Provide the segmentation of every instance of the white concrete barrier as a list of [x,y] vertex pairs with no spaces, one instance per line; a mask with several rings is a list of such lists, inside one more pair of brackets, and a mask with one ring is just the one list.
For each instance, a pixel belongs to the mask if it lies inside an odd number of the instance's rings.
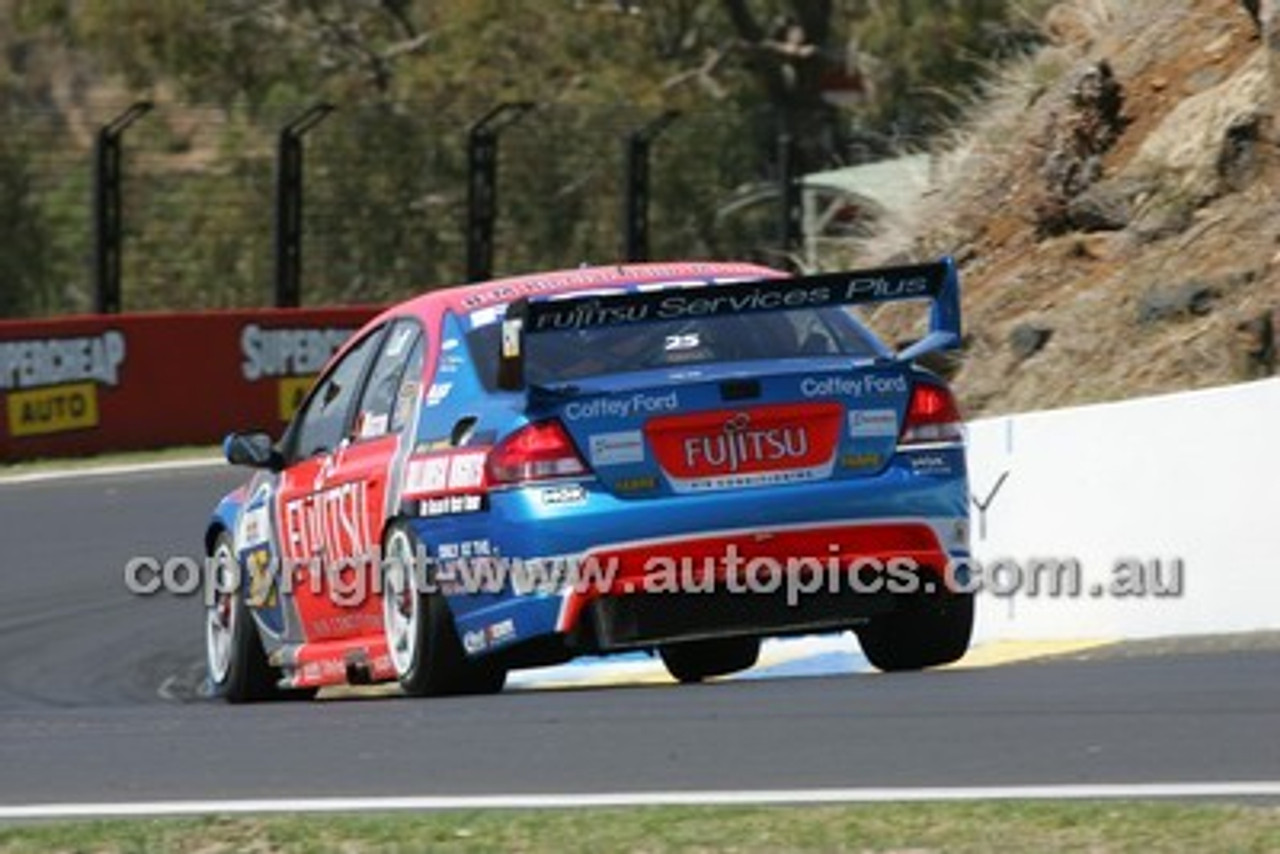
[[[970,423],[970,467],[974,554],[991,581],[1010,588],[1017,579],[1009,571],[990,576],[995,563],[1010,558],[1021,567],[1024,589],[1013,595],[995,595],[989,588],[980,596],[977,640],[1136,637],[1280,629],[1280,378],[1241,385],[1109,404],[988,419]],[[1083,587],[1077,595],[1051,595],[1044,589],[1051,578],[1045,560],[1078,560]],[[1122,595],[1113,588],[1121,562],[1161,572],[1143,579],[1130,572],[1132,590],[1146,582],[1146,595]],[[1037,596],[1024,586],[1035,577],[1042,586]]]

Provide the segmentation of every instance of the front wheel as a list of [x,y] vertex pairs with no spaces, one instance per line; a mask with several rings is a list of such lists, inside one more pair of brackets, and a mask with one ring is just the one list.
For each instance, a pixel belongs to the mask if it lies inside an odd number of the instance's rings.
[[760,649],[760,640],[756,638],[724,638],[671,644],[660,647],[660,656],[670,675],[681,683],[697,683],[709,678],[748,669],[756,664]]
[[417,536],[407,524],[394,523],[387,536],[383,569],[383,617],[389,655],[402,689],[411,696],[498,693],[505,684],[506,670],[491,663],[470,661],[461,646],[450,610],[443,594],[423,589],[426,569],[419,564],[425,553]]
[[967,652],[974,620],[974,598],[972,594],[950,594],[911,603],[901,610],[877,617],[856,631],[862,650],[872,665],[885,672],[910,671],[947,664],[959,660]]

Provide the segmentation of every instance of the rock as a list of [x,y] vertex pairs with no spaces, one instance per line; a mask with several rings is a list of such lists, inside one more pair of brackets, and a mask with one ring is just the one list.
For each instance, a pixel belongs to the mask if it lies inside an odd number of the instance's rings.
[[1009,341],[1010,347],[1015,357],[1020,361],[1027,359],[1041,350],[1047,345],[1053,335],[1053,329],[1023,323],[1016,326],[1010,334]]
[[1137,153],[1126,169],[1125,174],[1146,176],[1158,180],[1164,194],[1175,194],[1189,204],[1213,198],[1221,194],[1226,186],[1219,165],[1223,158],[1223,148],[1235,144],[1228,132],[1230,128],[1246,125],[1260,113],[1259,105],[1266,102],[1269,90],[1268,64],[1260,51],[1220,84],[1180,102],[1143,141]]
[[[1046,135],[1047,154],[1039,174],[1045,185],[1032,207],[1037,233],[1041,238],[1062,234],[1076,227],[1071,209],[1073,201],[1101,179],[1103,157],[1116,143],[1129,121],[1123,116],[1124,93],[1108,62],[1103,60],[1087,67],[1077,78],[1069,96],[1069,109],[1063,116],[1052,116]],[[1116,211],[1106,212],[1087,200],[1080,209],[1081,218],[1094,226],[1111,221]]]
[[1217,172],[1230,190],[1238,192],[1249,186],[1258,174],[1260,165],[1258,148],[1262,137],[1263,118],[1256,113],[1239,115],[1226,127],[1217,163]]
[[1078,47],[1084,49],[1091,45],[1094,39],[1094,29],[1090,25],[1083,11],[1072,3],[1064,2],[1053,6],[1045,15],[1043,29],[1050,42],[1056,45]]
[[1097,232],[1080,236],[1075,245],[1075,257],[1082,257],[1094,260],[1105,261],[1116,260],[1126,255],[1133,246],[1133,238],[1125,232]]
[[1268,311],[1236,323],[1232,344],[1232,359],[1237,377],[1246,380],[1265,378],[1274,374],[1276,369],[1277,331],[1278,311]]
[[1133,214],[1126,194],[1118,187],[1105,185],[1096,185],[1068,202],[1066,214],[1071,225],[1077,230],[1087,232],[1119,231],[1125,229],[1132,220]]
[[1214,300],[1220,296],[1220,291],[1204,282],[1191,281],[1182,285],[1166,289],[1154,288],[1150,290],[1140,298],[1138,309],[1138,322],[1144,325],[1181,317],[1202,316],[1212,313]]

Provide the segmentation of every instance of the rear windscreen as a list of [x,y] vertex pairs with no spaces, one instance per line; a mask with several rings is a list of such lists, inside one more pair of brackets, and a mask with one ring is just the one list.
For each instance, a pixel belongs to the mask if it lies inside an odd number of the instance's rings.
[[[610,327],[554,331],[525,337],[525,379],[533,385],[551,385],[605,375],[681,366],[731,362],[839,356],[861,359],[876,357],[877,351],[862,326],[843,308],[833,307],[738,315],[728,315]],[[475,329],[467,335],[470,353],[487,387],[494,388],[501,323],[492,323]]]

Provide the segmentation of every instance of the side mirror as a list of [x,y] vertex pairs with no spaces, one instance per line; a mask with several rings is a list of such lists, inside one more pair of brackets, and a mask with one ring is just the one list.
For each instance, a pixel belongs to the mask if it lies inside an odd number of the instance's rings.
[[233,465],[280,471],[284,466],[283,457],[276,448],[270,436],[265,433],[234,433],[227,436],[223,444],[223,450],[227,461]]

